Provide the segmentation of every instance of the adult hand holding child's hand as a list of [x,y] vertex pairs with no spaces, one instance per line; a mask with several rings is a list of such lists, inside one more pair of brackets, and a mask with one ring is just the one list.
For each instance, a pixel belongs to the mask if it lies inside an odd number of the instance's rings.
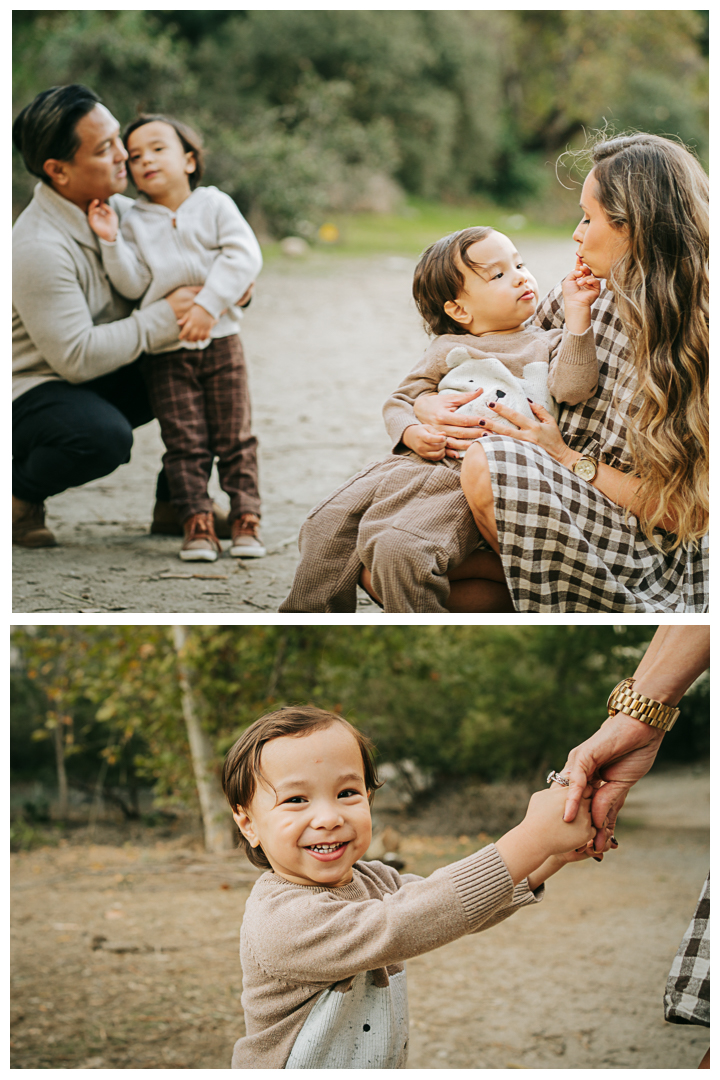
[[496,846],[514,882],[518,882],[536,870],[552,856],[562,855],[588,845],[594,838],[596,831],[592,824],[590,813],[590,804],[593,788],[588,784],[583,792],[577,815],[571,823],[563,820],[566,797],[566,789],[552,783],[549,788],[535,793],[531,798],[525,818],[521,823],[497,841]]
[[481,388],[476,391],[467,393],[453,392],[444,392],[440,394],[423,394],[414,402],[414,410],[420,424],[437,433],[446,436],[445,455],[449,457],[458,458],[458,452],[466,450],[486,429],[477,425],[477,418],[469,414],[457,414],[457,409],[478,397],[485,391]]
[[165,296],[165,300],[170,304],[176,319],[179,323],[195,303],[195,299],[197,295],[201,290],[202,286],[180,286]]

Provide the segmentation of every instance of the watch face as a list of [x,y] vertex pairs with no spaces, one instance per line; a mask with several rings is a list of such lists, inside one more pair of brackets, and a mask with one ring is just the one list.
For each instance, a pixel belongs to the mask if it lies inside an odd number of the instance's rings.
[[597,471],[597,466],[594,460],[583,458],[577,461],[574,467],[574,471],[576,475],[585,480],[589,481],[593,479]]

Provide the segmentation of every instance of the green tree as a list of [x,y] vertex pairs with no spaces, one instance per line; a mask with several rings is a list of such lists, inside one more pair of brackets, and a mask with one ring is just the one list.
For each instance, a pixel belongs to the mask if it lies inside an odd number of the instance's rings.
[[[475,777],[488,781],[516,777],[539,781],[549,767],[561,767],[570,748],[595,731],[605,716],[604,702],[614,683],[634,670],[655,630],[647,626],[196,626],[183,631],[182,642],[174,642],[178,627],[45,627],[15,635],[29,674],[49,695],[50,709],[37,720],[38,731],[55,731],[56,716],[69,716],[80,701],[94,705],[94,722],[105,732],[98,758],[113,767],[131,754],[134,773],[152,783],[157,806],[203,809],[205,821],[221,814],[219,802],[209,811],[198,794],[198,777],[208,776],[215,789],[223,754],[248,725],[264,713],[288,704],[312,704],[341,713],[371,736],[383,762],[411,761],[441,777]],[[665,760],[689,760],[708,751],[708,681],[702,679],[684,701],[682,722],[662,746]],[[188,733],[195,728],[202,745],[194,763]],[[75,723],[73,745],[80,749],[89,731]],[[191,689],[191,724],[187,720],[187,687]]]
[[[691,11],[249,11],[238,12],[48,11],[15,12],[14,111],[52,83],[84,81],[99,92],[124,123],[140,109],[171,112],[196,125],[205,136],[209,153],[208,181],[230,192],[257,226],[278,234],[295,230],[312,235],[325,213],[358,205],[378,177],[393,177],[406,191],[432,198],[462,199],[479,192],[511,204],[539,195],[553,174],[547,167],[568,145],[583,141],[584,131],[610,125],[680,136],[706,158],[708,105],[707,13]],[[15,161],[15,207],[28,201],[32,185]]]

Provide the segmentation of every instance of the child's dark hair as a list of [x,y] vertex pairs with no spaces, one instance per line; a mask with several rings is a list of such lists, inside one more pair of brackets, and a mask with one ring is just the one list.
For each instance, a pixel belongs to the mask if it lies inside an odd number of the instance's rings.
[[427,333],[437,335],[449,333],[468,334],[467,328],[457,323],[444,310],[445,303],[457,299],[464,289],[464,277],[459,265],[460,261],[472,271],[477,267],[467,256],[468,248],[475,243],[483,240],[494,230],[490,227],[471,227],[454,233],[440,239],[424,252],[415,269],[413,284],[413,296],[424,322]]
[[170,125],[175,131],[179,138],[186,153],[191,152],[194,156],[197,168],[188,177],[191,190],[195,189],[201,180],[204,170],[204,159],[202,138],[195,130],[182,122],[170,117],[160,114],[141,114],[126,127],[123,133],[123,141],[127,150],[128,138],[132,132],[148,123],[155,122],[161,122]]
[[[289,706],[263,716],[246,729],[226,755],[222,774],[223,790],[234,813],[239,807],[247,811],[256,792],[258,779],[264,780],[259,766],[262,749],[270,741],[283,736],[302,737],[338,722],[349,731],[357,741],[362,758],[365,784],[371,802],[375,790],[381,786],[373,759],[373,745],[366,736],[338,714],[310,706]],[[248,858],[255,866],[264,869],[272,868],[261,846],[253,847],[241,832],[240,842]]]

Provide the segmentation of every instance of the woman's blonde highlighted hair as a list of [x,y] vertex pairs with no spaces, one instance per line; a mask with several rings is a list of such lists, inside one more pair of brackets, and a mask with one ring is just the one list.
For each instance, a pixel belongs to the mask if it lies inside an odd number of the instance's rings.
[[600,140],[591,149],[597,199],[613,227],[626,230],[629,246],[613,266],[607,284],[614,294],[636,375],[636,388],[628,419],[628,441],[635,473],[642,482],[632,508],[645,535],[654,540],[662,519],[674,520],[670,548],[697,543],[708,530],[709,490],[709,416],[708,409],[709,315],[708,260],[709,256],[708,177],[695,157],[680,143],[655,135],[640,133]]

